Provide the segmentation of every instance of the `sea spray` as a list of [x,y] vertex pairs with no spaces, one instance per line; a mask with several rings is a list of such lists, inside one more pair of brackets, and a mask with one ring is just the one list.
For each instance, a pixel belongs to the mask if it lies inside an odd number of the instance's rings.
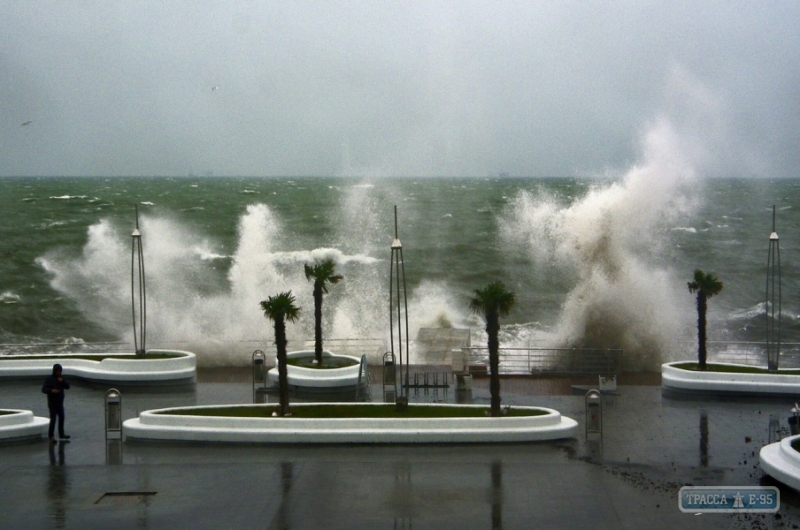
[[[193,350],[197,353],[200,365],[220,365],[243,364],[246,352],[267,342],[268,324],[259,310],[258,302],[271,293],[302,285],[300,273],[287,279],[278,271],[270,252],[275,234],[281,229],[265,205],[253,205],[240,217],[238,245],[232,256],[227,282],[221,281],[213,260],[205,259],[196,249],[203,248],[221,256],[216,244],[171,218],[143,216],[140,223],[144,244],[147,281],[148,337],[151,346]],[[63,248],[39,258],[39,262],[52,276],[51,285],[74,300],[85,315],[124,340],[130,336],[130,263],[129,236],[124,227],[115,227],[106,219],[88,228],[86,244],[80,257],[71,257]]]
[[[62,248],[55,249],[36,259],[37,264],[51,275],[51,287],[57,291],[66,294],[83,314],[93,315],[92,320],[107,330],[119,330],[122,321],[131,321],[130,308],[130,239],[123,239],[107,219],[88,227],[86,243],[80,256],[74,257],[74,249]],[[127,306],[119,303],[107,304],[109,300],[127,301]]]
[[[228,255],[219,241],[172,217],[146,215],[141,218],[147,279],[148,345],[154,347],[186,349],[197,353],[200,366],[246,365],[254,348],[272,350],[272,329],[259,307],[259,301],[279,292],[292,290],[302,311],[299,321],[287,327],[291,348],[300,348],[313,334],[313,311],[312,286],[303,275],[303,264],[330,257],[345,278],[325,298],[323,326],[326,339],[375,339],[378,344],[385,340],[388,332],[387,290],[390,230],[382,225],[380,210],[368,187],[359,187],[342,201],[333,239],[345,248],[324,247],[292,250],[291,231],[266,204],[249,204],[238,220],[236,248]],[[130,307],[130,229],[105,218],[87,228],[87,241],[78,256],[73,249],[55,249],[37,260],[51,276],[51,286],[74,301],[86,317],[123,340],[132,337]],[[444,318],[459,321],[456,305],[443,282],[428,282],[415,288],[410,300],[411,334],[414,338],[420,325],[435,325]],[[381,353],[376,345],[371,361],[376,361]]]
[[[580,279],[578,268],[567,259],[555,258],[556,238],[534,238],[552,250],[531,252],[524,237],[515,245],[500,237],[498,219],[509,219],[508,201],[520,199],[520,190],[528,190],[531,201],[559,212],[609,184],[586,178],[374,179],[369,186],[356,179],[317,178],[301,180],[303,190],[284,179],[242,178],[202,179],[200,188],[191,188],[187,179],[109,178],[0,179],[8,211],[7,236],[0,241],[3,256],[0,292],[19,296],[18,303],[0,303],[0,334],[10,353],[23,351],[18,344],[62,342],[72,336],[88,342],[80,350],[104,351],[100,341],[129,341],[131,349],[130,255],[133,201],[156,203],[143,208],[145,256],[152,304],[155,294],[177,299],[161,303],[177,313],[191,313],[177,298],[207,300],[194,315],[187,315],[187,332],[163,328],[163,342],[153,343],[154,328],[169,317],[149,311],[148,347],[195,347],[177,340],[185,337],[206,348],[200,362],[233,357],[238,364],[248,363],[253,349],[272,349],[271,326],[259,310],[234,301],[229,274],[240,239],[238,228],[250,205],[265,204],[275,228],[268,247],[277,275],[292,280],[273,284],[277,288],[295,286],[304,311],[312,308],[311,286],[302,275],[302,261],[335,249],[338,269],[347,277],[326,296],[323,323],[326,338],[388,336],[387,297],[390,247],[393,234],[392,205],[398,204],[400,234],[406,259],[412,323],[470,327],[473,345],[486,344],[481,318],[470,314],[466,303],[473,292],[498,276],[519,296],[514,311],[502,322],[502,347],[556,346],[563,304]],[[709,338],[713,340],[764,342],[764,271],[773,203],[782,209],[800,200],[800,186],[793,180],[721,179],[703,179],[690,193],[707,198],[695,215],[681,217],[660,237],[662,251],[637,250],[639,259],[652,269],[666,271],[672,278],[675,298],[686,314],[684,359],[696,356],[696,309],[685,284],[697,266],[717,274],[726,289],[709,307]],[[156,272],[162,224],[177,249],[186,247],[173,276]],[[782,334],[787,342],[800,342],[800,327],[797,304],[785,299]],[[797,246],[792,234],[800,233],[798,218],[789,211],[778,218],[780,233],[790,249]],[[246,318],[254,318],[257,328],[225,340],[217,331]],[[87,209],[88,199],[47,200],[68,193],[74,195],[102,194],[102,201]],[[289,326],[298,338],[311,339],[314,325],[299,322]],[[797,270],[789,264],[782,270],[787,291],[797,284]],[[197,203],[207,205],[207,210],[181,211]],[[654,237],[643,232],[637,236],[646,241]],[[547,219],[552,215],[543,208],[537,211]],[[47,219],[61,224],[44,228]],[[426,301],[417,305],[412,301],[422,295]],[[243,194],[245,188],[259,193]]]
[[553,197],[522,191],[512,202],[500,222],[502,238],[509,244],[529,249],[533,273],[547,263],[557,267],[569,267],[577,280],[564,302],[552,338],[554,347],[618,348],[624,349],[626,370],[655,370],[662,361],[670,357],[670,343],[683,334],[689,317],[681,279],[663,260],[670,231],[676,221],[690,215],[698,205],[698,189],[701,185],[689,158],[682,152],[680,139],[668,120],[661,118],[645,135],[643,163],[630,168],[619,181],[597,185],[584,196],[567,205],[558,204]]
[[409,331],[410,338],[406,336],[403,322],[403,340],[411,339],[411,362],[417,361],[414,340],[421,327],[463,326],[466,307],[461,309],[451,286],[443,281],[426,279],[427,270],[414,270],[422,261],[414,256],[420,254],[419,246],[434,236],[429,233],[422,234],[426,241],[419,241],[411,234],[419,234],[410,229],[416,220],[427,215],[413,200],[414,192],[407,193],[390,181],[382,181],[380,188],[367,181],[346,188],[340,207],[335,215],[337,228],[333,239],[351,254],[379,256],[377,266],[359,269],[356,276],[349,279],[345,271],[345,280],[336,289],[343,288],[344,294],[335,310],[332,328],[339,337],[379,338],[388,346],[390,319],[388,302],[391,247],[394,235],[393,205],[398,205],[399,237],[404,247],[407,275],[421,278],[416,285],[407,284]]
[[[337,305],[325,310],[330,317],[330,331],[328,336],[339,338],[375,339],[382,344],[388,334],[387,297],[389,246],[391,242],[389,225],[382,223],[381,208],[383,201],[377,196],[374,184],[366,180],[344,188],[338,204],[332,215],[334,228],[332,238],[336,246],[349,255],[371,256],[370,266],[366,267],[355,263],[345,263],[337,267],[345,279],[330,293],[336,295]],[[371,362],[376,362],[380,359],[372,357]]]

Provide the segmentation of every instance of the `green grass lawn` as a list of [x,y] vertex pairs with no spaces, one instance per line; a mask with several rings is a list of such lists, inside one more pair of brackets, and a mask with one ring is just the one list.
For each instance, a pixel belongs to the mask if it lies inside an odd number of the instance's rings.
[[[299,418],[463,418],[470,417],[481,418],[487,416],[490,407],[466,407],[420,406],[409,404],[405,411],[398,411],[395,404],[375,405],[353,404],[328,404],[324,405],[305,405],[291,409],[292,417]],[[258,418],[272,417],[273,412],[278,412],[278,405],[272,406],[235,406],[216,408],[177,409],[168,411],[162,414],[177,415]],[[507,416],[538,416],[547,414],[547,411],[536,409],[532,410],[509,407],[507,411]]]
[[[769,372],[766,368],[751,366],[734,366],[711,363],[707,363],[707,372],[734,373],[763,374],[774,374],[777,372]],[[699,371],[697,362],[686,362],[673,365],[674,367],[690,371]],[[780,375],[800,375],[800,370],[779,370]]]
[[286,364],[299,367],[315,369],[334,369],[357,365],[360,362],[346,357],[329,357],[323,356],[322,360],[322,364],[315,363],[315,358],[312,354],[311,356],[289,357]]
[[[98,361],[105,359],[119,359],[134,360],[139,359],[133,354],[52,354],[48,355],[4,355],[0,356],[0,362],[7,360],[31,360],[54,359],[78,359]],[[166,359],[183,357],[179,354],[161,353],[145,353],[144,360]]]

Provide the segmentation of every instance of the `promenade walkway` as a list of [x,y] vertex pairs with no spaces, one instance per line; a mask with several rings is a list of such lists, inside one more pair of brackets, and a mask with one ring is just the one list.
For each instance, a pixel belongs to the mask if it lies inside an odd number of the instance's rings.
[[[619,395],[604,397],[604,434],[602,440],[584,438],[584,397],[572,394],[569,382],[516,378],[503,380],[504,404],[549,406],[580,422],[578,439],[531,444],[435,446],[250,446],[105,442],[103,416],[105,387],[74,383],[66,398],[67,428],[72,443],[51,446],[45,442],[0,445],[0,528],[193,528],[357,529],[388,528],[522,529],[527,528],[800,528],[800,494],[781,486],[781,511],[774,515],[694,515],[679,512],[676,495],[682,485],[776,485],[758,469],[758,450],[781,428],[785,429],[791,403],[782,401],[674,400],[663,398],[655,375],[620,378]],[[144,410],[171,406],[252,402],[249,371],[219,370],[199,371],[197,385],[178,390],[152,389],[123,389],[123,410],[126,420]],[[4,381],[0,387],[0,408],[23,408],[45,417],[47,412],[39,381]],[[488,379],[475,379],[471,395],[457,395],[454,390],[411,393],[410,400],[489,403]],[[381,384],[372,385],[373,397],[380,400]]]

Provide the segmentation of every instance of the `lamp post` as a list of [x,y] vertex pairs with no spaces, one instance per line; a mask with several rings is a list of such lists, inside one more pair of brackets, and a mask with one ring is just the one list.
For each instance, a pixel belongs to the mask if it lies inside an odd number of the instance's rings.
[[145,275],[142,240],[141,234],[139,230],[138,205],[135,205],[135,210],[136,222],[132,237],[131,270],[131,294],[133,329],[134,339],[134,349],[137,356],[144,356],[146,350],[145,346],[146,332],[146,298]]
[[[395,236],[391,246],[390,275],[389,303],[390,321],[390,341],[392,358],[395,358],[395,343],[394,339],[395,319],[395,309],[397,321],[397,344],[402,397],[398,395],[397,400],[398,405],[408,405],[408,391],[409,377],[408,368],[409,356],[408,309],[402,245],[398,237],[397,218],[397,209],[395,205],[394,212]],[[403,316],[405,321],[405,332],[406,344],[405,365],[406,369],[405,384],[403,384],[403,365],[404,361],[403,352]],[[401,306],[401,283],[402,287],[402,309]],[[405,386],[405,392],[402,391]]]
[[775,206],[773,204],[773,218],[772,231],[769,237],[769,245],[767,269],[766,296],[766,333],[767,363],[769,371],[777,371],[779,367],[779,361],[781,342],[781,282],[779,238],[775,228],[776,222]]

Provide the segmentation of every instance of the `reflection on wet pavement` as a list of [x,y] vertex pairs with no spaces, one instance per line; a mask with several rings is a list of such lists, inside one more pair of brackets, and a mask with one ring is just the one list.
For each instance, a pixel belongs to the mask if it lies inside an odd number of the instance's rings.
[[[662,396],[660,386],[620,384],[617,395],[603,395],[603,436],[585,436],[585,396],[572,394],[571,385],[518,378],[500,382],[504,405],[535,405],[553,408],[580,422],[578,439],[536,444],[436,446],[245,446],[118,442],[104,439],[104,386],[75,384],[70,395],[70,420],[73,443],[50,446],[45,443],[0,445],[0,495],[9,501],[0,515],[0,527],[53,527],[101,527],[119,518],[139,527],[179,527],[191,520],[205,527],[218,523],[242,527],[303,528],[448,527],[473,528],[574,527],[639,528],[643,527],[750,528],[756,519],[729,517],[685,518],[677,509],[677,492],[682,485],[742,485],[775,484],[758,467],[758,451],[764,444],[787,435],[791,403],[775,400],[672,399]],[[224,378],[185,389],[122,390],[126,420],[144,410],[174,406],[251,402],[252,384]],[[0,406],[31,409],[38,417],[47,413],[37,384],[4,381],[0,388]],[[488,380],[477,378],[469,391],[410,394],[413,399],[489,404]],[[782,505],[779,522],[787,528],[800,523],[800,494],[780,485]],[[105,494],[114,492],[153,493],[142,503],[93,504]],[[373,399],[380,400],[381,384],[373,384]],[[43,451],[47,451],[50,465],[42,466]]]
[[47,496],[50,502],[49,509],[49,514],[56,528],[66,528],[67,518],[67,497],[69,490],[68,467],[65,466],[65,449],[67,444],[63,442],[53,444],[48,442],[48,446],[50,465],[47,486]]

